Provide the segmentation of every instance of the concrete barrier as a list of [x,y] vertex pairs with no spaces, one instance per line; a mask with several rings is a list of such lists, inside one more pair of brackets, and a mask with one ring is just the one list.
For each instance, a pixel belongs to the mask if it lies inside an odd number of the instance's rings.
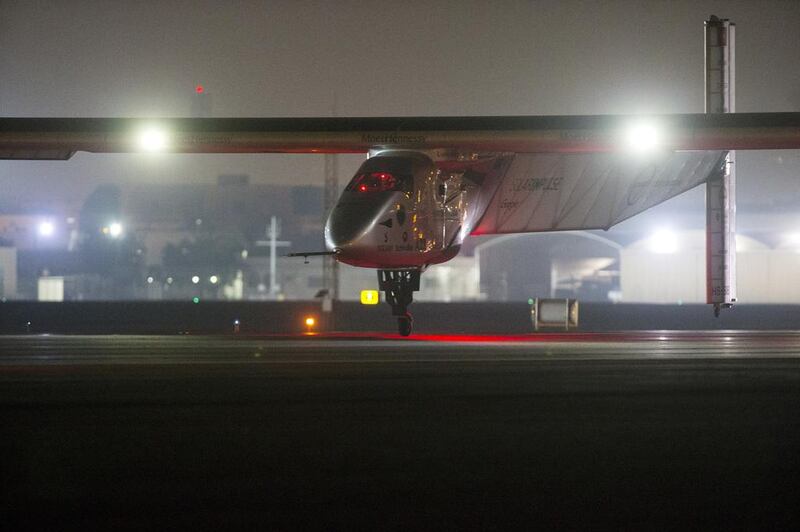
[[[318,301],[303,302],[205,302],[198,304],[187,302],[66,302],[60,303],[10,302],[0,303],[0,334],[48,333],[59,334],[234,334],[234,323],[238,318],[240,334],[292,334],[306,331],[305,318],[314,315],[319,325],[325,325]],[[780,330],[800,329],[800,305],[738,305],[715,320],[711,307],[704,305],[662,305],[581,303],[581,319],[578,331],[650,330],[654,329],[687,330],[741,329]],[[529,305],[522,303],[432,303],[417,302],[410,307],[415,319],[415,332],[426,333],[522,334],[533,332]],[[332,329],[347,332],[396,332],[396,325],[387,305],[367,306],[349,302],[339,302],[334,306]]]

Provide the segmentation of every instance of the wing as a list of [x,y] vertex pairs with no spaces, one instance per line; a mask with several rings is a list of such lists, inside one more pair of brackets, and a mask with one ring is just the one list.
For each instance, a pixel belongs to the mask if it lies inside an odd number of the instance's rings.
[[[0,118],[0,159],[67,159],[79,151],[106,153],[116,152],[165,151],[179,153],[361,153],[384,149],[439,150],[457,154],[491,153],[502,154],[487,174],[472,210],[480,222],[473,233],[537,231],[608,227],[707,180],[719,168],[726,150],[800,149],[800,113],[741,113],[640,116],[609,115],[589,116],[335,118],[206,118],[136,119],[114,118]],[[655,150],[635,158],[627,148],[643,139]]]
[[[625,153],[563,154],[517,154],[493,190],[482,190],[483,204],[489,203],[480,221],[471,234],[490,234],[585,229],[606,229],[622,221],[700,184],[722,171],[725,163],[726,151],[695,151],[691,152],[668,152],[641,157]],[[492,195],[487,202],[484,195]]]
[[160,150],[181,153],[364,153],[376,149],[456,150],[464,152],[563,153],[618,152],[638,125],[645,121],[657,132],[660,147],[667,150],[800,149],[800,113],[667,115],[646,117],[611,115],[589,116],[334,118],[186,118],[152,119],[98,118],[0,118],[0,159],[67,159],[77,152],[133,152],[147,150]]

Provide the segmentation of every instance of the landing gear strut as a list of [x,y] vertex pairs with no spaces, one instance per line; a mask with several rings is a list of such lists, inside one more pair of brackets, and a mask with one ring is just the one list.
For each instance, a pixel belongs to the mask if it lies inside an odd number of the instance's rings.
[[419,290],[420,282],[420,270],[378,270],[379,289],[385,293],[386,300],[392,308],[392,314],[398,318],[398,331],[401,336],[408,336],[412,333],[413,319],[407,308],[413,299],[413,292]]

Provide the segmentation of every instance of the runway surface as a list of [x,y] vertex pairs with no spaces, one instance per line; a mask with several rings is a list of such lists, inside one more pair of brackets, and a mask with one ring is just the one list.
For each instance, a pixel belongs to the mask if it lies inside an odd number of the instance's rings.
[[30,527],[62,529],[84,526],[137,530],[145,528],[377,529],[386,530],[433,529],[583,528],[654,529],[677,528],[796,528],[800,520],[800,333],[731,332],[693,333],[652,332],[629,334],[560,334],[505,337],[428,336],[407,340],[380,335],[291,337],[0,336],[0,529]]

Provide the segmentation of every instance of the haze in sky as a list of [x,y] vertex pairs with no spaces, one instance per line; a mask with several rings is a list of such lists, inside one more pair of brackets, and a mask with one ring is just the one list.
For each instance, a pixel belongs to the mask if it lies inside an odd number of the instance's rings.
[[[703,112],[703,21],[712,13],[737,23],[736,111],[800,111],[800,58],[797,35],[800,24],[800,1],[753,1],[639,0],[593,1],[538,0],[524,1],[216,1],[210,0],[111,2],[96,0],[47,1],[0,0],[0,116],[187,116],[196,85],[201,83],[213,98],[213,116],[331,116],[581,114],[649,112],[653,113]],[[0,166],[2,186],[38,186],[43,182],[66,179],[88,189],[101,182],[213,182],[220,173],[248,173],[254,182],[322,184],[323,160],[317,156],[103,155],[79,154],[70,162],[3,162]],[[767,170],[776,177],[766,180],[740,172],[740,197],[767,198],[798,193],[798,155],[792,151]],[[362,157],[347,156],[340,163],[341,182],[347,181]],[[765,171],[759,160],[740,156],[740,167],[755,173]]]

